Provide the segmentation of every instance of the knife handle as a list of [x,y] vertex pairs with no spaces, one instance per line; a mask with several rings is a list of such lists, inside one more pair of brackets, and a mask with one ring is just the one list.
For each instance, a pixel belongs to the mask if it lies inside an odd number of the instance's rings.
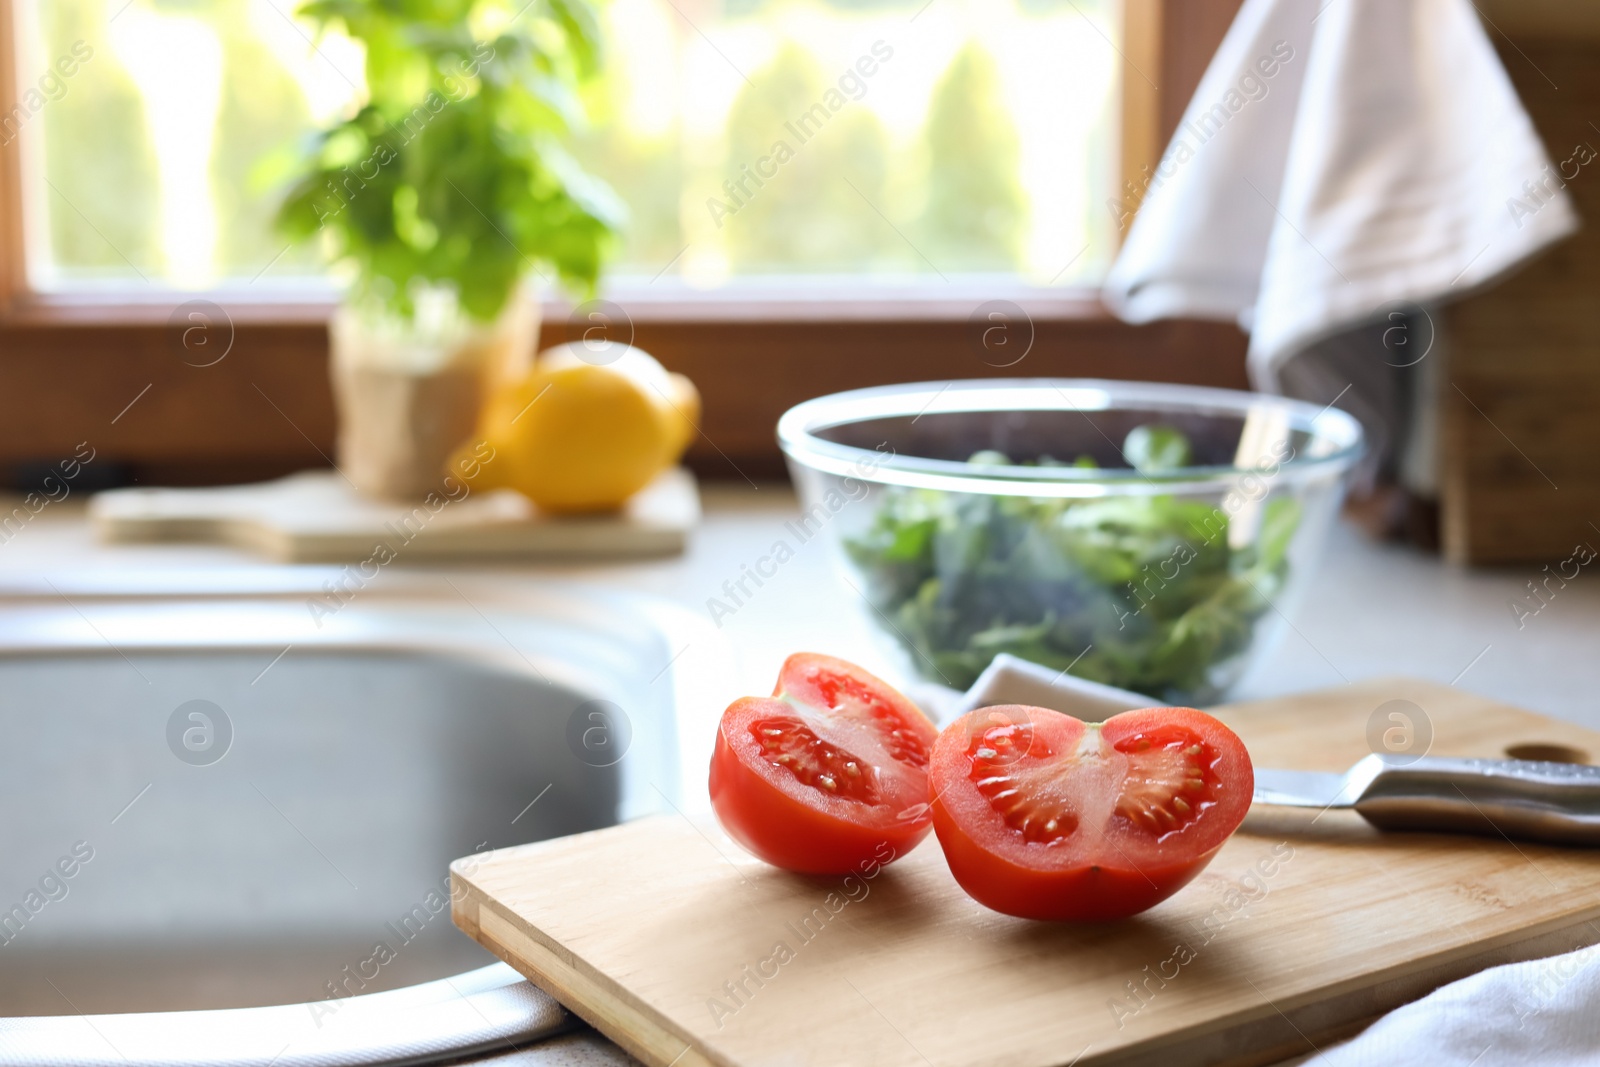
[[1600,766],[1529,761],[1425,757],[1405,765],[1384,763],[1352,806],[1372,825],[1385,829],[1457,832],[1555,844],[1600,847]]

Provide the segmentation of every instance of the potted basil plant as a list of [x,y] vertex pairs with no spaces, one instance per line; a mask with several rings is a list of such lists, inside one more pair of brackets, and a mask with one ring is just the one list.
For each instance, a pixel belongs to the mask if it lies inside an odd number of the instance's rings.
[[390,498],[417,498],[440,485],[448,455],[472,433],[483,398],[498,381],[526,371],[537,341],[538,320],[529,276],[556,277],[575,294],[592,295],[621,212],[611,191],[576,164],[562,143],[585,117],[579,91],[598,73],[601,37],[591,0],[532,0],[522,9],[484,0],[311,0],[298,10],[321,29],[339,28],[365,48],[366,99],[353,114],[312,135],[296,162],[296,177],[277,217],[279,227],[291,240],[319,242],[349,288],[330,325],[332,379],[338,412],[340,469],[362,493]]

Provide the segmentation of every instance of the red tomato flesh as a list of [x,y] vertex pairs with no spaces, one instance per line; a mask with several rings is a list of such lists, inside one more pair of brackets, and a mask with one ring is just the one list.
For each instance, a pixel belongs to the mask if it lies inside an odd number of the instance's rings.
[[885,844],[897,858],[916,846],[930,831],[927,769],[938,732],[918,708],[889,685],[853,664],[821,654],[799,653],[785,660],[772,698],[746,697],[734,702],[722,716],[710,770],[710,796],[718,818],[731,837],[762,860],[798,873],[845,874],[882,862]]
[[1162,901],[1197,876],[1243,820],[1253,796],[1253,768],[1242,741],[1218,719],[1191,708],[1155,708],[1126,712],[1094,725],[1042,707],[1004,706],[978,709],[947,727],[935,744],[931,772],[933,824],[955,879],[976,901],[1008,915],[1045,920],[1110,920],[1138,913]]

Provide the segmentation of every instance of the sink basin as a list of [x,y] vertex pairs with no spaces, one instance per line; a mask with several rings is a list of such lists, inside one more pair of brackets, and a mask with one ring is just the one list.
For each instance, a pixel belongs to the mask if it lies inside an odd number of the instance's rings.
[[705,691],[702,679],[729,675],[707,664],[722,654],[712,630],[690,614],[644,598],[543,584],[518,588],[459,577],[391,575],[361,591],[330,594],[325,572],[310,569],[250,586],[99,590],[56,582],[47,589],[17,590],[0,602],[0,813],[6,827],[0,872],[0,1016],[34,1016],[185,1011],[302,1004],[313,1018],[344,1000],[452,977],[496,962],[450,923],[448,861],[474,852],[598,828],[679,804],[680,783],[704,768],[705,753],[679,737],[709,739],[721,695]]

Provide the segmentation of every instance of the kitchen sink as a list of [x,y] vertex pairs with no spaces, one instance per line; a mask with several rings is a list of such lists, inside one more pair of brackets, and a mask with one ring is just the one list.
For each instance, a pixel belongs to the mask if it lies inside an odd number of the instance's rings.
[[[643,598],[576,587],[400,573],[355,590],[310,567],[254,582],[193,581],[191,590],[121,578],[116,590],[56,579],[0,598],[0,1016],[0,1063],[27,1061],[8,1054],[7,1033],[47,1032],[47,1017],[168,1012],[160,1029],[224,1017],[213,1010],[291,1005],[320,1032],[349,1003],[405,1005],[406,991],[445,981],[444,999],[514,986],[521,979],[452,926],[447,863],[474,852],[589,830],[680,805],[681,783],[703,772],[705,753],[680,738],[709,738],[724,695],[708,691],[705,679],[728,678],[714,631],[689,613]],[[94,1044],[82,1026],[84,1061],[163,1060]],[[518,995],[555,1018],[560,1013],[529,986]],[[493,1046],[479,1033],[440,1054]],[[213,1047],[202,1062],[229,1062],[229,1049]],[[347,1024],[344,1045],[361,1043]]]

